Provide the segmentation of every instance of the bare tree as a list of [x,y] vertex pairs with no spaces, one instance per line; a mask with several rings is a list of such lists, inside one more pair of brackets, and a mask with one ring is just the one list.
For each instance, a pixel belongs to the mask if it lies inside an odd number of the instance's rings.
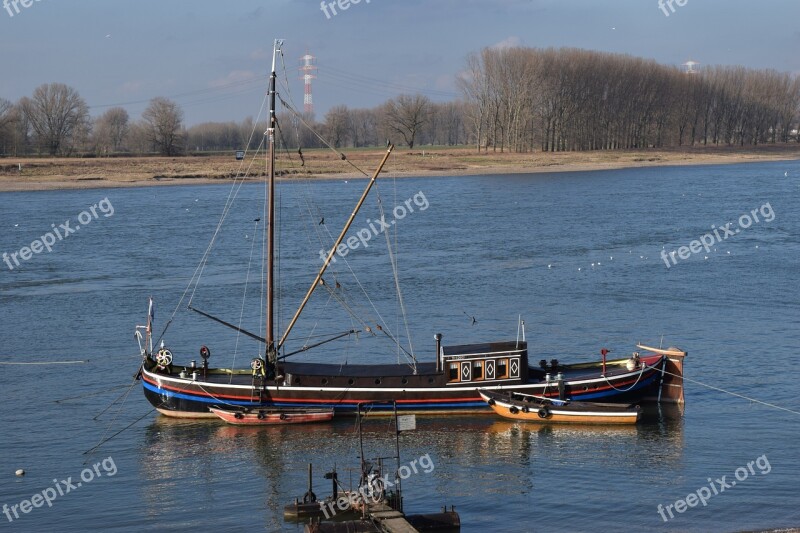
[[88,107],[76,90],[66,85],[58,83],[41,85],[34,92],[31,98],[23,98],[20,102],[20,107],[36,136],[37,143],[51,155],[69,152],[87,135],[90,129]]
[[162,97],[152,99],[142,115],[143,126],[146,135],[154,149],[164,155],[169,156],[175,155],[181,152],[184,146],[183,122],[183,112],[178,105],[174,102]]
[[413,96],[405,95],[401,95],[394,99],[387,102],[385,111],[386,125],[389,130],[400,134],[410,149],[413,149],[418,131],[425,124],[430,101],[426,96],[418,94]]
[[129,132],[129,116],[126,110],[120,107],[115,107],[108,110],[95,121],[94,134],[96,148],[100,153],[107,154],[119,151]]
[[479,55],[471,54],[467,59],[467,68],[456,80],[459,88],[468,102],[467,115],[473,128],[477,150],[480,151],[484,135],[484,129],[489,111],[489,100],[490,82],[484,67],[485,63]]
[[335,148],[339,148],[346,144],[348,135],[351,129],[351,124],[352,120],[348,108],[344,105],[332,107],[325,116],[325,124],[328,138],[332,143]]
[[10,152],[12,138],[13,134],[12,120],[12,115],[13,107],[11,102],[0,97],[0,154],[4,154]]

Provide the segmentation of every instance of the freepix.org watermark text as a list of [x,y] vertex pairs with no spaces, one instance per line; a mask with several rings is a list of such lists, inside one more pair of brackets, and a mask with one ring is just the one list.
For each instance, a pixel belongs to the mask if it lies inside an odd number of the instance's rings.
[[30,8],[35,2],[37,3],[42,0],[3,0],[3,8],[5,9],[9,16],[13,18],[15,14],[19,14],[21,12],[21,8]]
[[688,4],[688,0],[658,0],[658,6],[665,16],[669,17],[671,13],[675,13],[676,9],[675,4],[679,7],[683,7]]
[[769,223],[773,221],[776,215],[771,205],[769,201],[758,208],[752,209],[749,213],[745,213],[738,218],[738,226],[734,226],[734,222],[729,222],[719,227],[712,225],[711,231],[703,235],[698,239],[691,241],[688,246],[682,246],[672,251],[662,250],[660,255],[667,268],[677,264],[678,259],[687,260],[692,254],[696,254],[704,250],[708,254],[714,245],[738,234],[742,231],[762,221]]
[[[411,198],[400,204],[396,205],[392,212],[394,219],[387,221],[384,215],[378,220],[373,221],[367,218],[367,227],[361,229],[338,246],[335,254],[331,256],[331,262],[336,263],[337,259],[337,255],[343,258],[347,256],[350,251],[354,251],[361,247],[365,248],[369,248],[369,242],[372,238],[384,233],[398,222],[410,214],[415,212],[415,206],[421,211],[427,210],[430,205],[428,200],[421,190]],[[324,263],[330,252],[322,249],[318,252],[320,258]]]
[[78,224],[73,225],[69,219],[60,225],[51,224],[51,230],[34,240],[27,246],[23,246],[19,251],[11,253],[3,252],[2,259],[10,271],[21,265],[21,261],[27,261],[35,255],[44,251],[51,252],[56,244],[69,237],[93,221],[99,219],[100,214],[107,218],[113,216],[115,209],[107,197],[99,202],[90,206],[76,217]]
[[756,466],[760,475],[765,475],[771,473],[771,465],[765,453],[753,461],[749,461],[746,466],[737,468],[734,473],[735,479],[728,480],[729,476],[725,475],[717,479],[708,478],[708,486],[703,486],[695,491],[688,494],[685,498],[681,498],[667,505],[659,504],[657,508],[658,513],[665,523],[676,517],[672,509],[679,514],[686,512],[689,508],[694,508],[700,504],[704,507],[708,505],[709,500],[736,486],[737,482],[743,482],[756,473]]
[[[362,0],[336,0],[330,1],[322,0],[320,6],[321,11],[323,12],[328,20],[337,15],[339,12],[348,10],[353,5],[359,4]],[[371,0],[363,0],[368,4],[369,4]]]
[[[319,502],[320,508],[326,519],[331,519],[340,512],[349,510],[359,503],[377,503],[382,499],[385,490],[392,488],[396,485],[390,479],[391,473],[387,473],[380,477],[374,474],[368,477],[367,482],[356,491],[350,492],[334,501],[330,502]],[[423,473],[429,474],[435,470],[435,464],[428,453],[414,460],[407,465],[400,466],[395,473],[394,481],[407,479],[413,474]]]
[[95,479],[103,476],[112,477],[117,474],[117,467],[113,458],[109,457],[82,470],[80,474],[80,481],[73,481],[73,476],[63,480],[53,479],[53,485],[46,488],[27,499],[13,505],[3,504],[2,512],[10,523],[18,519],[23,515],[28,514],[34,509],[43,507],[46,503],[47,507],[53,507],[54,501],[82,487],[84,483],[89,483]]

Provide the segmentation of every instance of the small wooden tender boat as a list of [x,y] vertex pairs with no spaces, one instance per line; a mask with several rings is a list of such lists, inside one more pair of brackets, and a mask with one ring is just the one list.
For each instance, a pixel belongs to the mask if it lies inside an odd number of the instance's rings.
[[640,417],[640,410],[638,406],[627,404],[620,404],[574,401],[553,399],[517,393],[509,393],[492,391],[481,389],[479,394],[497,414],[506,418],[517,420],[545,423],[613,424],[636,424]]
[[330,421],[333,417],[334,409],[277,409],[273,408],[232,410],[210,407],[210,411],[223,420],[233,425],[268,425],[289,424],[308,423]]

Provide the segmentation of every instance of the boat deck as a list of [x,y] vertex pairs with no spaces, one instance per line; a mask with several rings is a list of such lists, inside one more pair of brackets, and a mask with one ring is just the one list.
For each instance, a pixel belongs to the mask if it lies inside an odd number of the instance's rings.
[[[411,366],[406,364],[361,365],[345,364],[297,363],[283,363],[280,367],[281,373],[288,376],[376,378],[402,377],[415,375]],[[171,376],[177,377],[182,370],[189,377],[194,370],[198,373],[197,381],[214,384],[227,384],[245,386],[252,386],[262,381],[249,369],[210,369],[204,377],[202,368],[183,367],[175,365]],[[528,383],[545,383],[546,375],[550,373],[550,382],[555,386],[558,372],[562,374],[565,381],[572,381],[596,378],[600,362],[590,362],[571,365],[559,366],[557,370],[545,370],[535,367],[528,367]],[[626,359],[607,362],[606,376],[610,377],[632,372],[625,367]],[[437,373],[435,363],[418,363],[416,376],[441,376],[442,372]],[[642,357],[641,361],[651,367],[660,361],[661,355]],[[477,380],[472,382],[464,382],[463,386],[474,387],[482,383]]]

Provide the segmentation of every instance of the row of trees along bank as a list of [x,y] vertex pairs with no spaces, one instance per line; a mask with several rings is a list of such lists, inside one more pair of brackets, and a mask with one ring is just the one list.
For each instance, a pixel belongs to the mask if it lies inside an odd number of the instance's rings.
[[[410,147],[472,145],[481,150],[524,152],[661,148],[700,145],[751,145],[799,142],[800,78],[772,70],[755,70],[742,67],[707,67],[692,73],[632,56],[575,49],[512,48],[487,48],[468,57],[465,68],[456,79],[462,98],[437,104],[424,95],[401,95],[370,109],[352,109],[342,105],[331,108],[319,123],[312,115],[301,117],[338,148],[380,146],[389,139]],[[153,98],[138,120],[132,121],[124,107],[113,107],[93,118],[85,101],[74,88],[56,82],[38,87],[33,94],[14,103],[0,97],[0,155],[145,154],[177,155],[186,153],[230,151],[245,148],[252,131],[257,133],[249,149],[258,147],[265,125],[256,125],[251,117],[240,122],[207,122],[186,128],[182,108],[167,98]],[[289,114],[279,115],[280,142],[288,148],[321,146],[319,139]]]

